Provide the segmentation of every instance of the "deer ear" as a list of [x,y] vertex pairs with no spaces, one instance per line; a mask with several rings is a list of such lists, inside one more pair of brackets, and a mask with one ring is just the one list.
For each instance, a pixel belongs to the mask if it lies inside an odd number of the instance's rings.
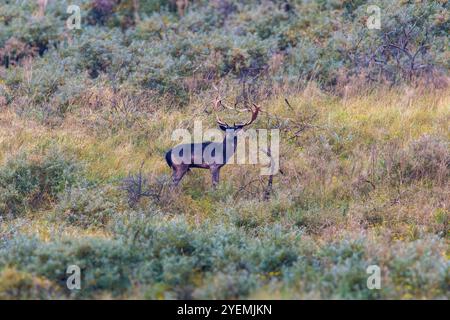
[[222,131],[226,131],[228,129],[227,126],[220,124],[219,127]]

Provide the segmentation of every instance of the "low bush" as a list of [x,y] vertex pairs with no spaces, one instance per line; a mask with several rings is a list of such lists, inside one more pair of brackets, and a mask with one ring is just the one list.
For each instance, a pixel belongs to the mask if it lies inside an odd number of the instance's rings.
[[425,179],[434,180],[438,185],[448,180],[450,173],[450,145],[447,139],[425,135],[410,144],[407,151],[408,158],[405,170],[405,176],[411,180]]
[[413,181],[422,180],[432,181],[438,185],[448,181],[450,173],[450,147],[447,141],[441,137],[425,135],[411,142],[407,147],[402,149],[395,145],[387,146],[381,164],[381,175],[386,175],[392,184],[396,184],[409,183]]
[[60,289],[46,278],[41,277],[37,277],[29,273],[19,271],[13,268],[4,268],[0,273],[0,300],[25,300],[32,299],[30,300],[55,299],[61,298],[62,293]]
[[68,187],[74,184],[78,177],[77,175],[79,167],[76,162],[59,151],[52,150],[39,157],[32,157],[31,155],[21,154],[14,158],[8,160],[0,169],[0,215],[6,216],[13,215],[17,215],[27,208],[31,208],[35,209],[56,200],[58,194]]
[[450,264],[446,254],[446,246],[437,237],[428,237],[425,239],[421,239],[405,244],[398,243],[393,246],[392,250],[392,254],[387,262],[388,275],[391,283],[392,294],[404,298],[402,299],[424,298],[429,294],[433,295],[438,299],[446,299],[448,295],[448,285],[450,277]]
[[192,294],[193,298],[198,299],[238,299],[242,297],[246,297],[259,286],[261,286],[260,279],[255,275],[243,270],[236,272],[218,272],[218,273],[209,275],[204,281],[202,286],[196,288]]
[[[18,235],[7,239],[0,251],[0,269],[7,267],[14,268],[19,272],[35,275],[49,280],[62,292],[60,297],[100,297],[104,294],[110,294],[116,297],[133,293],[147,298],[226,299],[250,297],[263,289],[267,292],[277,288],[295,298],[314,297],[318,298],[357,299],[392,298],[400,295],[404,297],[445,297],[448,278],[448,263],[441,251],[445,246],[443,239],[429,238],[408,243],[398,242],[389,250],[382,249],[388,244],[381,241],[374,242],[361,235],[357,237],[344,237],[327,242],[318,242],[297,232],[289,232],[279,226],[267,227],[248,233],[241,229],[214,225],[207,223],[197,226],[190,226],[184,219],[149,216],[137,213],[129,213],[116,217],[112,227],[113,239],[88,238],[71,240],[59,238],[46,242]],[[66,270],[69,265],[78,265],[81,269],[82,279],[80,291],[68,291],[66,285],[67,277]],[[369,265],[379,265],[382,269],[382,290],[369,290],[366,285],[368,275],[366,270]]]
[[[130,274],[139,258],[134,251],[130,251],[128,247],[116,241],[97,239],[69,240],[62,240],[49,243],[45,243],[32,238],[18,237],[9,241],[5,248],[0,249],[0,268],[7,266],[16,266],[22,271],[50,279],[56,285],[64,292],[64,296],[83,297],[89,297],[96,293],[100,294],[105,291],[118,295],[128,289],[131,285]],[[66,284],[69,276],[66,271],[70,265],[77,265],[81,270],[81,276],[82,290],[69,291]]]
[[[85,81],[105,78],[109,86],[116,87],[126,84],[138,89],[150,90],[167,97],[167,105],[183,106],[195,94],[209,92],[212,82],[241,85],[244,80],[258,87],[267,87],[265,95],[271,94],[271,87],[278,85],[295,90],[311,81],[319,83],[322,88],[338,92],[344,87],[358,83],[425,83],[430,84],[445,83],[449,60],[446,54],[448,26],[448,4],[380,1],[379,8],[387,15],[380,31],[365,27],[368,16],[366,3],[358,2],[351,5],[344,1],[316,3],[276,3],[270,0],[254,3],[231,0],[215,2],[201,1],[189,2],[187,7],[175,1],[139,1],[139,10],[135,9],[136,1],[101,0],[97,1],[84,0],[79,2],[82,24],[81,30],[65,30],[69,1],[49,2],[43,11],[33,2],[17,6],[7,3],[0,7],[5,14],[0,21],[0,61],[6,68],[7,85],[16,99],[26,96],[40,105],[57,109],[69,107],[67,101],[75,101]],[[69,96],[60,102],[64,92]],[[29,60],[28,67],[22,64]]]
[[105,227],[112,216],[120,210],[121,198],[117,193],[116,189],[111,187],[94,187],[76,187],[67,189],[65,193],[61,195],[55,210],[56,220],[83,228]]

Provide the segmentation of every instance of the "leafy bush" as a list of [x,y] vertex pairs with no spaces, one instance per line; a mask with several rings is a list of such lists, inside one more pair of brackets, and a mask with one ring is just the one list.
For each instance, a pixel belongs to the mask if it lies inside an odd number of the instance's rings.
[[30,207],[35,209],[42,205],[50,202],[56,200],[57,195],[67,187],[75,183],[77,176],[77,169],[78,165],[71,159],[57,151],[51,151],[40,158],[33,158],[24,154],[19,155],[15,158],[8,160],[5,165],[0,168],[0,215],[15,215],[20,213],[25,209]]
[[84,228],[95,227],[102,227],[106,225],[110,219],[117,211],[120,204],[118,201],[119,198],[114,189],[106,187],[76,187],[67,189],[65,193],[61,195],[59,202],[55,210],[57,219],[72,225]]
[[[387,0],[378,2],[382,16],[381,30],[375,32],[366,28],[362,28],[356,24],[352,27],[355,42],[360,41],[354,48],[350,65],[355,73],[365,72],[369,81],[386,81],[392,84],[397,84],[403,82],[413,82],[420,78],[433,83],[435,75],[446,63],[435,63],[445,58],[445,46],[448,40],[443,38],[449,29],[449,22],[445,17],[448,13],[448,4],[436,2],[423,3],[397,2]],[[361,6],[355,10],[355,22],[366,22],[366,6]]]
[[[382,30],[370,30],[365,25],[368,16],[366,2],[336,1],[281,3],[271,1],[247,2],[232,0],[213,2],[203,1],[189,2],[187,9],[174,1],[139,1],[139,10],[135,10],[135,1],[97,0],[84,0],[80,2],[82,18],[82,29],[74,31],[65,30],[68,1],[51,2],[47,5],[43,18],[32,14],[38,11],[36,3],[24,3],[19,6],[4,3],[1,8],[5,13],[0,23],[0,59],[7,68],[8,87],[17,91],[12,96],[28,96],[41,105],[44,101],[51,106],[60,103],[54,96],[66,91],[68,95],[63,102],[74,101],[82,90],[68,90],[77,83],[83,85],[83,80],[71,81],[66,79],[83,78],[85,71],[92,80],[104,76],[111,87],[127,84],[137,89],[151,90],[168,97],[169,104],[184,105],[192,93],[209,92],[212,80],[232,84],[245,80],[259,86],[278,84],[295,89],[309,81],[317,81],[323,88],[337,89],[352,82],[387,82],[397,84],[420,81],[437,85],[444,82],[448,67],[448,3],[415,3],[384,0],[378,3],[382,11]],[[23,69],[21,62],[26,57],[33,57],[33,73],[28,86],[17,81],[17,69]],[[407,30],[410,25],[415,28]]]
[[248,296],[250,293],[258,287],[258,277],[244,270],[237,272],[230,272],[228,273],[220,272],[211,275],[205,279],[203,286],[196,288],[192,295],[196,299],[237,299]]
[[[107,240],[93,239],[59,241],[50,243],[41,242],[35,239],[25,239],[20,237],[10,241],[5,248],[0,250],[0,266],[13,265],[29,273],[45,277],[57,285],[68,296],[70,295],[88,297],[95,293],[106,291],[119,294],[130,287],[130,269],[134,268],[134,264],[137,260],[136,254],[131,251],[119,242]],[[69,292],[65,283],[69,275],[65,272],[70,265],[78,265],[81,270],[83,290]]]
[[116,236],[120,240],[130,245],[147,257],[144,259],[151,261],[142,272],[141,276],[145,275],[144,279],[166,284],[166,290],[176,292],[178,298],[186,297],[211,295],[209,299],[218,295],[213,293],[213,287],[206,286],[193,293],[192,283],[196,280],[196,275],[200,276],[205,273],[211,277],[221,279],[228,273],[240,272],[242,276],[232,277],[224,285],[237,286],[228,293],[222,293],[233,297],[237,295],[248,294],[256,281],[252,276],[247,283],[242,277],[247,272],[267,274],[274,272],[280,272],[282,266],[290,266],[299,254],[292,234],[284,234],[276,228],[263,230],[261,234],[267,235],[262,242],[252,240],[238,230],[227,230],[220,227],[205,226],[201,229],[192,230],[184,221],[173,221],[169,223],[158,222],[155,217],[148,219],[141,215],[133,214],[118,220],[114,228]]
[[[263,289],[279,288],[297,298],[307,297],[349,299],[397,297],[401,293],[405,298],[421,296],[420,288],[427,287],[425,295],[435,297],[445,297],[448,278],[448,263],[441,253],[445,245],[442,239],[435,238],[394,245],[391,251],[385,251],[380,245],[361,236],[355,238],[347,237],[327,243],[318,243],[309,238],[301,238],[297,232],[287,232],[278,226],[265,228],[251,234],[236,228],[227,228],[206,223],[196,227],[190,226],[182,219],[165,219],[163,215],[150,217],[137,213],[128,213],[116,218],[112,228],[113,239],[86,238],[81,240],[56,238],[49,242],[42,242],[35,239],[18,235],[8,239],[0,251],[0,268],[7,266],[47,279],[65,293],[60,296],[69,297],[98,297],[107,292],[115,296],[131,293],[138,286],[146,298],[224,299],[245,298]],[[82,271],[82,291],[69,292],[66,288],[67,266],[77,264]],[[367,278],[366,268],[374,263],[383,267],[382,290],[369,290],[366,285]]]
[[25,300],[30,299],[35,300],[40,299],[56,299],[61,297],[61,292],[58,287],[45,278],[40,277],[36,277],[29,273],[17,271],[16,269],[10,268],[4,268],[0,273],[0,300]]
[[405,245],[396,244],[393,249],[392,259],[388,263],[389,276],[392,280],[393,286],[392,290],[398,295],[405,299],[410,299],[423,296],[425,292],[433,292],[437,298],[446,298],[448,287],[450,265],[448,260],[443,253],[445,249],[439,243],[438,238],[428,238],[414,241]]
[[28,45],[12,37],[6,41],[4,47],[0,49],[0,64],[6,65],[4,66],[9,68],[9,65],[13,65],[20,62],[24,58],[33,56],[36,52]]

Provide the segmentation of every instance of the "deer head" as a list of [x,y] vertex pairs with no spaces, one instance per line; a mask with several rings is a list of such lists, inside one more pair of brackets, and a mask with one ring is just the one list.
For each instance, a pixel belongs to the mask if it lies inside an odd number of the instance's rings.
[[234,108],[228,107],[226,107],[222,102],[222,100],[219,95],[215,100],[214,104],[214,108],[217,112],[218,107],[220,106],[224,107],[228,109],[235,110],[242,112],[245,111],[250,111],[251,113],[251,119],[246,122],[242,123],[233,123],[233,125],[231,125],[220,119],[220,118],[216,113],[216,121],[220,129],[226,132],[230,132],[231,131],[237,134],[240,130],[254,122],[258,116],[259,113],[261,109],[259,106],[253,103],[249,110],[238,110]]

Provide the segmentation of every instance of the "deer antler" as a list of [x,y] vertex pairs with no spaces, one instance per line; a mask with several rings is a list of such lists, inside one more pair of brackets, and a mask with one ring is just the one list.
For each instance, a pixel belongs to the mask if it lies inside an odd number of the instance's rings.
[[[227,109],[228,109],[240,112],[246,112],[250,110],[246,109],[237,109],[235,106],[234,108],[225,106],[222,102],[222,99],[220,95],[219,91],[215,85],[212,86],[217,90],[218,94],[214,101],[214,109],[216,113],[216,122],[220,125],[231,127],[229,124],[222,120],[220,118],[217,113],[219,106],[221,106]],[[233,127],[240,126],[245,126],[249,125],[255,121],[261,109],[259,106],[253,103],[254,109],[251,106],[250,109],[252,116],[250,120],[244,123],[237,123],[239,124],[234,123]]]
[[223,125],[229,127],[229,125],[227,123],[220,119],[217,113],[217,110],[220,105],[222,105],[221,98],[219,94],[215,99],[214,104],[214,109],[216,113],[216,121],[219,125]]
[[258,115],[261,110],[261,108],[257,105],[253,103],[254,108],[255,109],[251,108],[252,116],[250,120],[244,123],[237,124],[237,125],[242,126],[247,126],[254,122],[258,116]]

